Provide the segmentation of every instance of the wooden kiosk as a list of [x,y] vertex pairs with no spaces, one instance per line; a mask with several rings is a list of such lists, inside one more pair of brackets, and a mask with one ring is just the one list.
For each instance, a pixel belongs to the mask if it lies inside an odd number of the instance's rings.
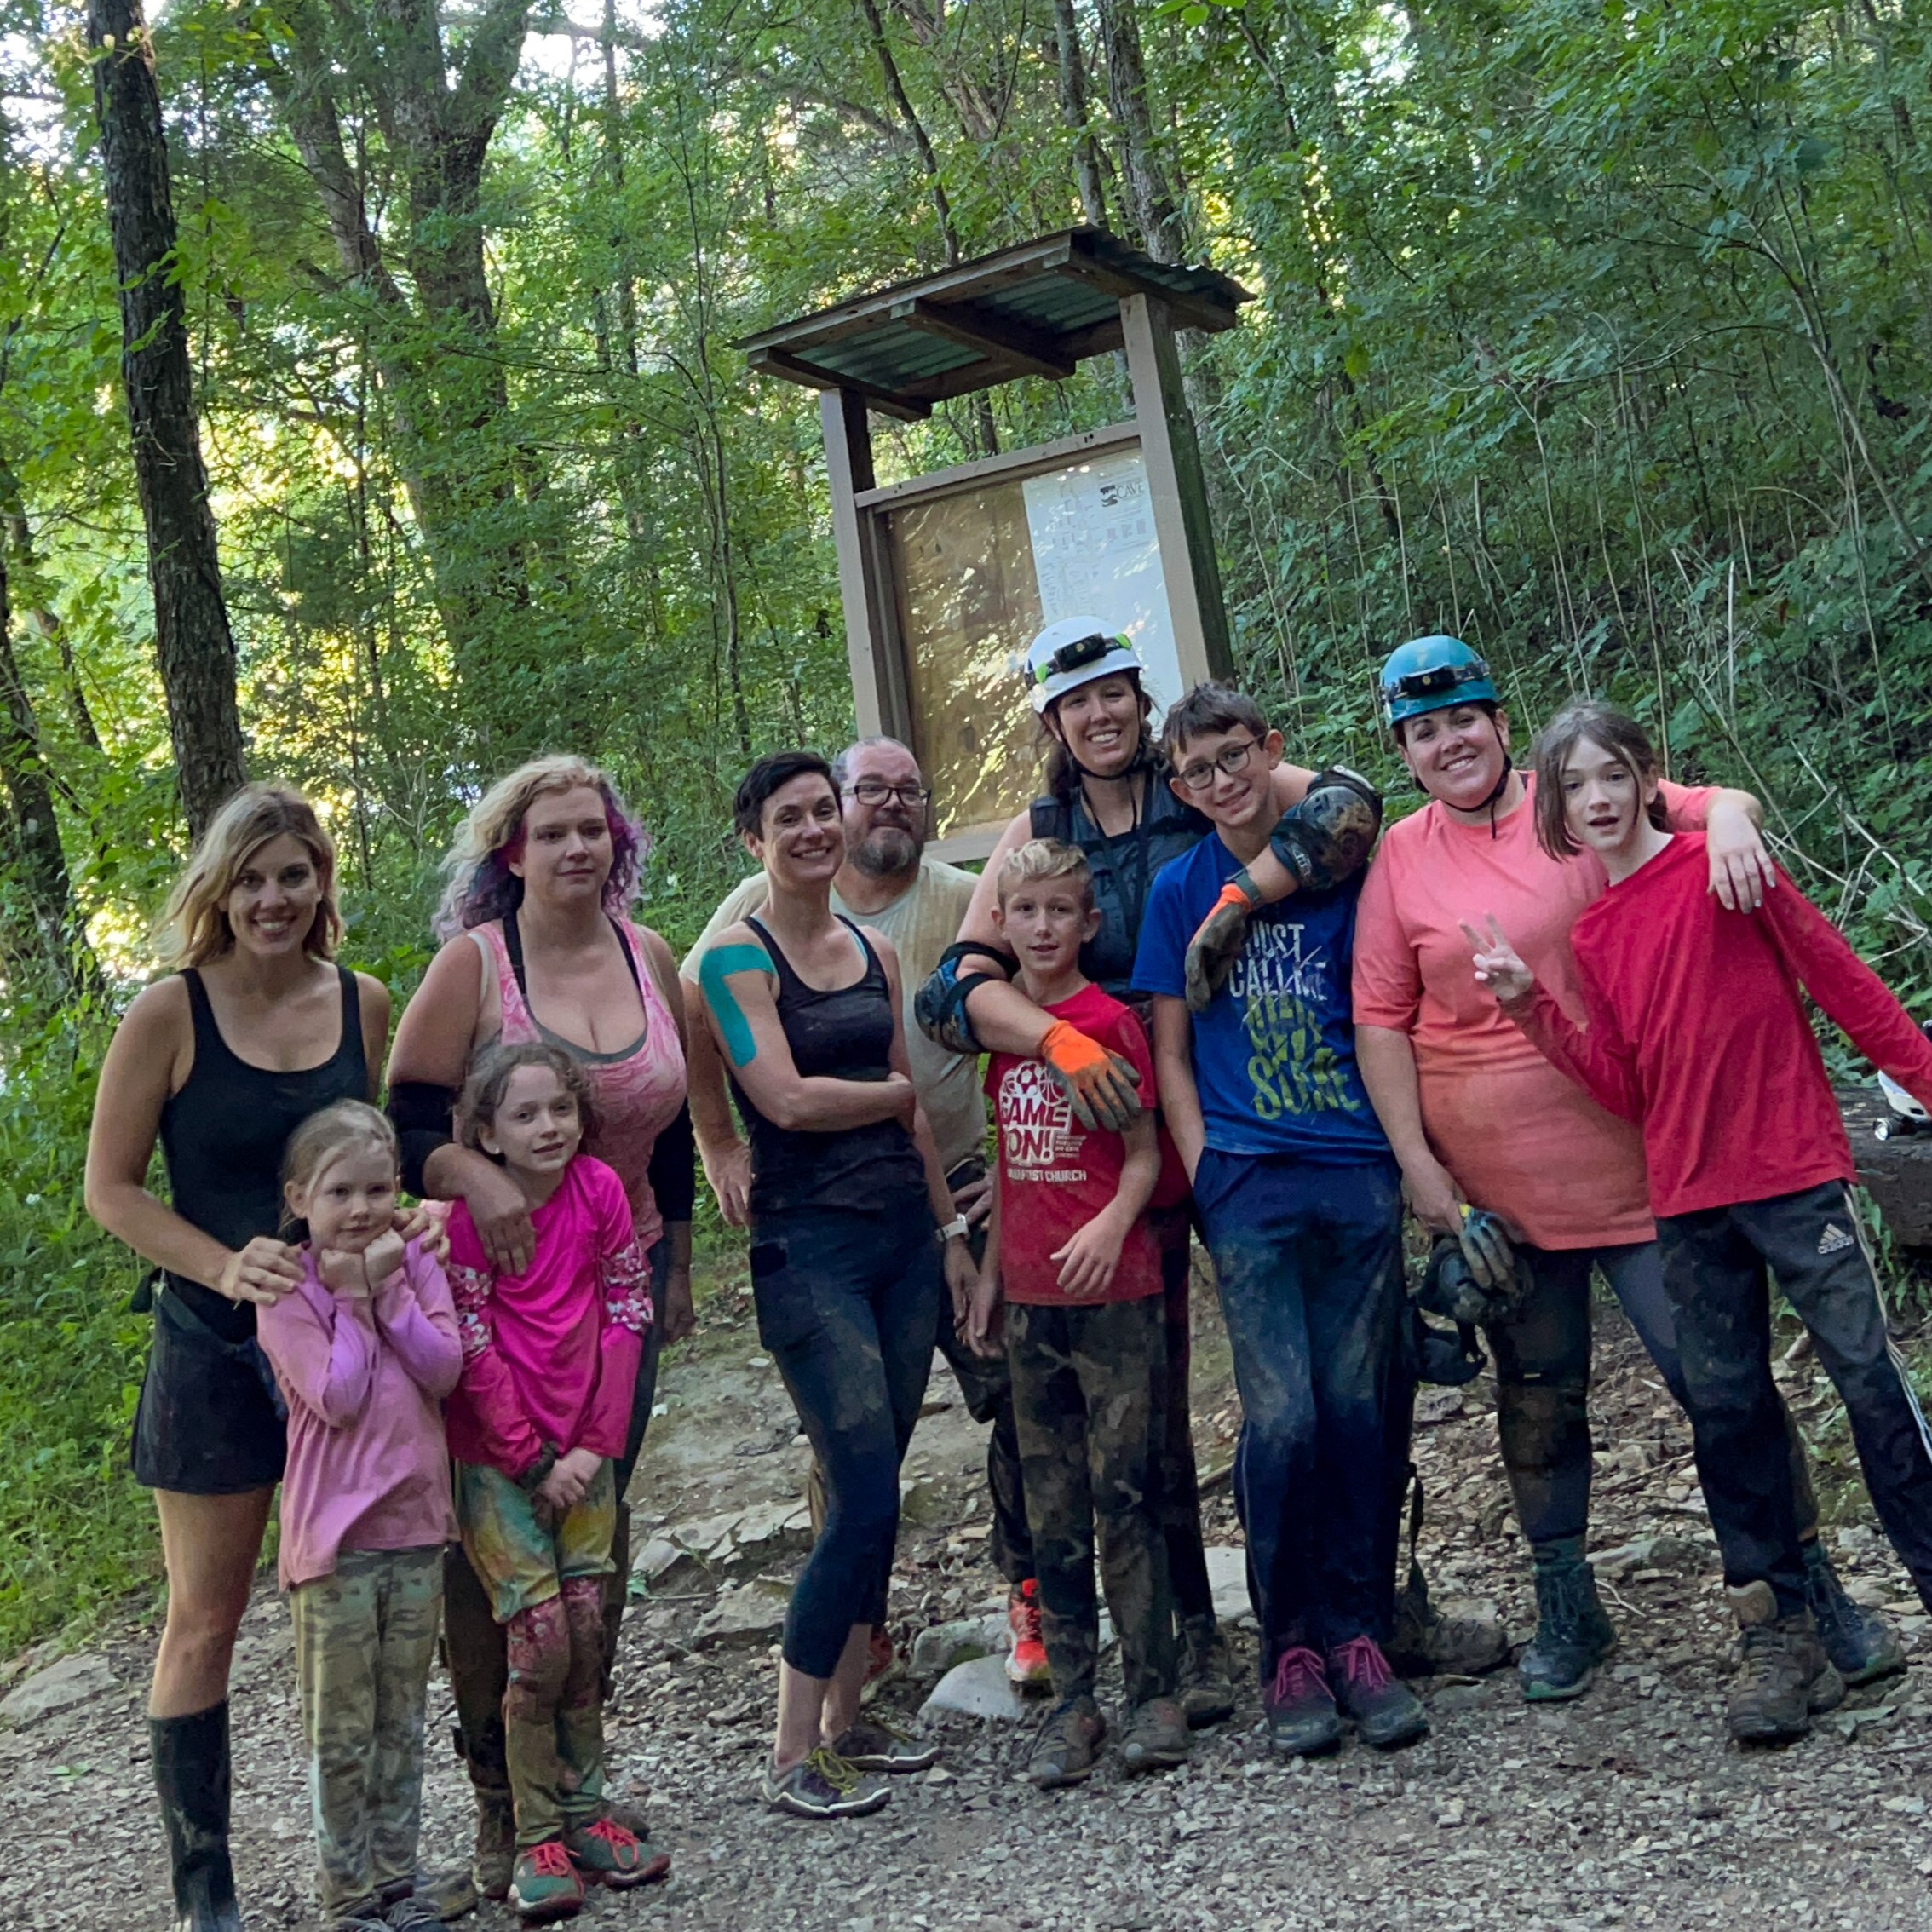
[[[1136,640],[1158,709],[1203,678],[1231,674],[1224,608],[1195,432],[1184,400],[1174,338],[1180,327],[1218,331],[1233,326],[1248,291],[1216,270],[1159,264],[1101,229],[1084,227],[1052,235],[772,328],[743,342],[752,368],[819,389],[858,730],[893,734],[912,746],[936,792],[935,854],[955,859],[985,857],[1004,823],[1035,794],[1034,722],[1013,668],[1036,630],[1057,618],[1090,611]],[[868,411],[918,421],[937,403],[1029,375],[1064,380],[1084,358],[1124,351],[1135,405],[1130,418],[1061,440],[877,487]]]

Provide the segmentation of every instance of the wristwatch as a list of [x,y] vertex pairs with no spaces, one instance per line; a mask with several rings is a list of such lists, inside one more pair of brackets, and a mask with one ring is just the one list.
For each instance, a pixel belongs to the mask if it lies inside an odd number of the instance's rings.
[[966,1239],[969,1233],[969,1227],[967,1218],[963,1215],[957,1215],[951,1221],[937,1228],[937,1239],[942,1244],[954,1238]]

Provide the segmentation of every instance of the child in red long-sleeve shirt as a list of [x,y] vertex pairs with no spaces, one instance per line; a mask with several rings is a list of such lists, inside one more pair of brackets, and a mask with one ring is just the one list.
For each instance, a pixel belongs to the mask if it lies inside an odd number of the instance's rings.
[[611,1569],[616,1499],[612,1461],[624,1449],[642,1337],[652,1319],[647,1277],[624,1186],[609,1166],[578,1151],[587,1125],[588,1083],[571,1056],[543,1042],[487,1048],[472,1069],[460,1109],[465,1141],[499,1161],[528,1202],[535,1253],[520,1274],[503,1274],[491,1265],[464,1204],[451,1214],[449,1269],[464,1359],[446,1413],[457,1522],[465,1550],[506,1632],[509,1677],[503,1712],[518,1849],[509,1898],[526,1923],[564,1917],[582,1906],[584,1882],[629,1888],[651,1875],[638,1839],[602,1815],[602,1591]]
[[1770,1367],[1769,1269],[1799,1314],[1844,1403],[1869,1490],[1887,1532],[1932,1611],[1932,1435],[1894,1344],[1849,1188],[1855,1175],[1849,1147],[1803,1003],[1807,992],[1863,1053],[1923,1103],[1932,1102],[1932,1045],[1832,925],[1781,875],[1756,914],[1727,911],[1709,894],[1702,836],[1665,832],[1656,811],[1658,761],[1640,726],[1607,705],[1575,704],[1551,722],[1537,747],[1538,837],[1552,856],[1595,850],[1612,883],[1571,933],[1587,1026],[1538,985],[1491,917],[1486,937],[1467,928],[1479,979],[1538,1048],[1609,1109],[1642,1125],[1665,1286],[1676,1320],[1699,1469],[1743,1638],[1743,1665],[1730,1699],[1729,1728],[1740,1743],[1789,1740],[1843,1695],[1806,1607],[1788,1446]]

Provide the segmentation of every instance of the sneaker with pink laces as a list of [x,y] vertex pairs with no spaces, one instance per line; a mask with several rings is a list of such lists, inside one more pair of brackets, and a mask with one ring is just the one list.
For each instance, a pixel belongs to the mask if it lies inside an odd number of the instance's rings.
[[583,1878],[618,1890],[640,1885],[653,1874],[648,1869],[650,1860],[641,1841],[624,1826],[605,1816],[566,1833],[564,1842],[571,1859]]
[[520,1852],[515,1861],[508,1892],[509,1903],[524,1924],[543,1923],[577,1914],[585,1900],[583,1884],[568,1851],[561,1841],[552,1839]]
[[1044,1643],[1038,1581],[1030,1578],[1010,1592],[1008,1620],[1013,1642],[1005,1666],[1009,1681],[1021,1687],[1044,1686],[1051,1683],[1051,1670]]
[[1395,1676],[1376,1641],[1365,1634],[1337,1647],[1329,1652],[1328,1666],[1342,1710],[1355,1722],[1363,1741],[1376,1749],[1389,1750],[1417,1741],[1431,1728],[1424,1707],[1412,1691]]
[[1284,1650],[1279,1656],[1272,1683],[1264,1691],[1263,1701],[1270,1748],[1285,1757],[1316,1755],[1334,1750],[1340,1742],[1341,1724],[1336,1700],[1319,1653],[1305,1646],[1295,1646]]

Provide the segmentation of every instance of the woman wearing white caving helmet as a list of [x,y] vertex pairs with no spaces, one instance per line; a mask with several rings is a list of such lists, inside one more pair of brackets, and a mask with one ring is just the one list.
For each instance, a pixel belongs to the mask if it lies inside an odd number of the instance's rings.
[[[1412,641],[1391,654],[1381,672],[1381,707],[1405,765],[1429,802],[1386,831],[1360,900],[1354,947],[1355,1044],[1365,1083],[1403,1170],[1412,1212],[1443,1244],[1443,1264],[1499,1296],[1487,1333],[1497,1371],[1501,1450],[1535,1573],[1539,1625],[1518,1667],[1525,1697],[1543,1701],[1580,1695],[1615,1640],[1584,1555],[1593,1452],[1588,1416],[1592,1265],[1607,1279],[1673,1394],[1683,1400],[1674,1325],[1663,1292],[1640,1137],[1544,1061],[1473,979],[1461,925],[1496,913],[1541,980],[1580,1016],[1567,937],[1573,923],[1607,887],[1602,865],[1588,854],[1558,862],[1535,840],[1532,777],[1512,768],[1509,716],[1485,660],[1462,640],[1436,635]],[[1664,785],[1673,826],[1708,829],[1711,888],[1727,906],[1754,909],[1773,874],[1748,793]],[[1814,1614],[1843,1674],[1863,1682],[1903,1665],[1896,1642],[1882,1623],[1849,1603],[1816,1538],[1815,1505],[1794,1432]]]

